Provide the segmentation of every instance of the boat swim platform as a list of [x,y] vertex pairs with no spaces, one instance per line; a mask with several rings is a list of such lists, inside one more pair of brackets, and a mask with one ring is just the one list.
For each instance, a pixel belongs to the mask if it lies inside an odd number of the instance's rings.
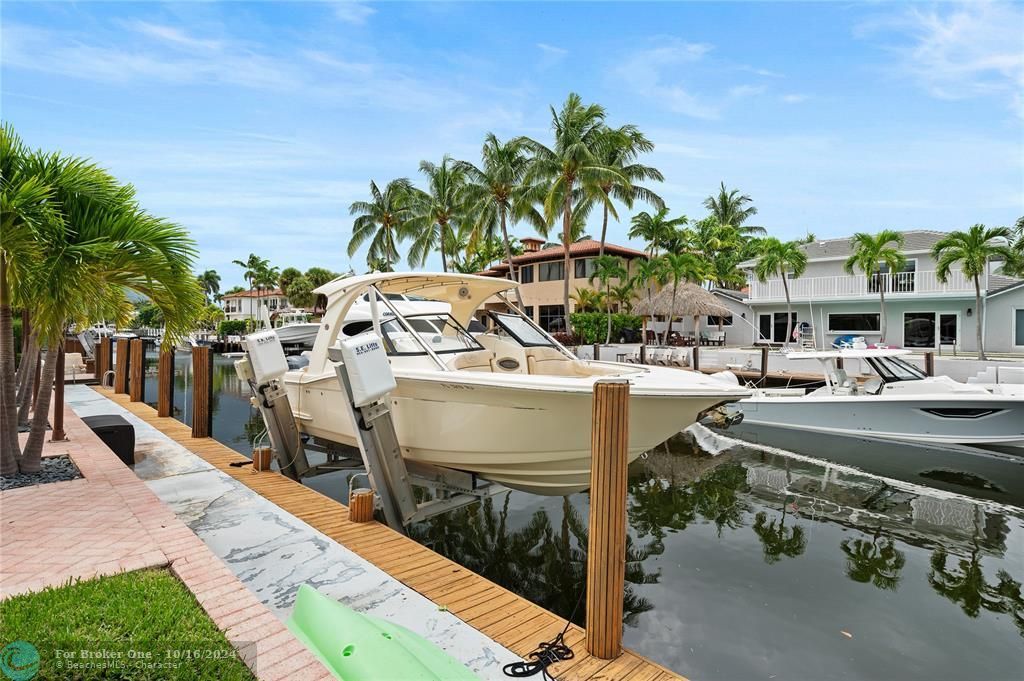
[[[210,464],[368,561],[517,655],[525,656],[536,649],[539,643],[553,639],[566,626],[566,620],[376,521],[351,523],[345,505],[274,471],[257,472],[250,467],[237,467],[229,464],[251,460],[213,438],[192,438],[190,427],[171,417],[158,417],[155,409],[144,402],[130,402],[128,394],[115,394],[112,389],[92,386],[98,393],[127,410]],[[627,649],[615,660],[598,659],[586,651],[584,629],[572,623],[563,641],[574,651],[574,658],[549,666],[549,673],[561,681],[609,680],[634,681],[686,681],[684,677]]]

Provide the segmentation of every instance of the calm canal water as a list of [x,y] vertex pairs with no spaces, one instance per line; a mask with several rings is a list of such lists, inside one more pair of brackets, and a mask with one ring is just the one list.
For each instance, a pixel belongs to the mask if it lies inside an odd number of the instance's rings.
[[[683,433],[630,467],[628,512],[629,540],[625,605],[625,645],[692,679],[729,681],[752,679],[955,679],[1018,680],[1024,677],[1024,514],[1020,500],[1007,504],[876,477],[811,458],[770,452],[741,443],[712,456]],[[570,617],[580,599],[586,565],[588,494],[551,498],[509,492],[417,525],[410,532],[420,542],[563,616]],[[246,455],[263,427],[228,357],[215,358],[214,437]],[[185,398],[190,356],[178,354],[175,414],[188,424],[192,415]],[[307,484],[338,500],[347,499],[347,473],[335,473],[308,480]],[[147,400],[155,401],[155,369],[147,387]]]

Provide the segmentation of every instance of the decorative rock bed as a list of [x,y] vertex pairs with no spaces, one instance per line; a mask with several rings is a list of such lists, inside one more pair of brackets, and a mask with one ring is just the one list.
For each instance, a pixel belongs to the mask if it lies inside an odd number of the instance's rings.
[[82,478],[82,474],[71,459],[66,455],[55,456],[43,458],[41,462],[41,472],[33,474],[19,474],[11,476],[0,476],[0,490],[6,490],[35,485],[59,482]]

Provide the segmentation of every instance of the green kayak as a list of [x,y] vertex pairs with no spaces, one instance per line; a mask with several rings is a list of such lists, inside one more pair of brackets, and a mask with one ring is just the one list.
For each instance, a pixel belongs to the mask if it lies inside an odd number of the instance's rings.
[[378,618],[361,614],[322,594],[308,585],[301,585],[293,611],[287,622],[288,628],[342,681],[380,681],[391,679],[406,681],[457,681],[478,679],[472,672],[435,645],[405,628]]

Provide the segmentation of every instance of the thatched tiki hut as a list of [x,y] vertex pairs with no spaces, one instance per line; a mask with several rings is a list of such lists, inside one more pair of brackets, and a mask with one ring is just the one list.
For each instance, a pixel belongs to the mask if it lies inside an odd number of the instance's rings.
[[714,295],[704,288],[691,283],[681,283],[677,288],[670,284],[665,286],[649,301],[645,297],[635,304],[633,313],[644,317],[644,339],[646,339],[647,317],[664,316],[669,320],[663,341],[668,339],[674,318],[692,316],[695,320],[695,337],[699,340],[700,328],[700,316],[728,316],[732,314],[731,310],[718,302]]

